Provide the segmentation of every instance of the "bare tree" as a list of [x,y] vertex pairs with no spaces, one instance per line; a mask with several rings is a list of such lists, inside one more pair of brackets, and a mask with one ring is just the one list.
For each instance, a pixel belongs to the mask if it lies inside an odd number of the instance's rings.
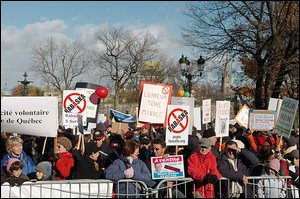
[[267,99],[270,97],[279,97],[281,87],[288,76],[286,75],[299,68],[299,2],[293,1],[224,1],[222,2],[210,2],[204,5],[205,2],[188,4],[185,14],[192,19],[192,23],[183,29],[183,34],[186,44],[190,46],[206,52],[214,57],[228,55],[234,57],[247,58],[252,64],[245,67],[252,67],[256,73],[255,80],[255,104],[256,108],[266,108],[268,103]]
[[80,43],[74,42],[72,43],[65,40],[63,41],[56,40],[53,38],[48,38],[45,42],[32,47],[33,58],[32,59],[33,64],[32,69],[36,72],[37,76],[41,78],[44,82],[56,88],[63,94],[63,90],[67,90],[72,88],[72,84],[76,77],[78,77],[86,72],[88,68],[91,61],[90,56],[88,52]]
[[145,61],[149,61],[155,57],[158,51],[155,47],[156,41],[147,33],[144,35],[139,35],[132,32],[128,31],[121,27],[107,27],[97,32],[96,37],[99,43],[99,50],[94,54],[96,55],[95,60],[96,65],[98,65],[103,75],[109,75],[114,82],[114,109],[117,109],[119,98],[120,91],[122,90],[131,79],[133,77],[137,74],[142,67]]

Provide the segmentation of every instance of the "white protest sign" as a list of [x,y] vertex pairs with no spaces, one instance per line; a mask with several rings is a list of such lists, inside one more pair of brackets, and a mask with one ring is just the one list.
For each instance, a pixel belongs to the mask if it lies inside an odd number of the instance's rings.
[[58,125],[58,101],[57,97],[29,97],[1,97],[1,131],[22,134],[37,136],[56,137],[57,133]]
[[94,89],[84,88],[76,88],[76,91],[81,90],[79,91],[83,90],[87,93],[84,93],[87,95],[86,100],[86,108],[84,112],[86,112],[86,117],[93,118],[95,118],[97,115],[97,107],[98,105],[91,102],[90,98],[93,93],[95,93],[95,90]]
[[151,157],[151,163],[152,179],[161,179],[180,178],[184,178],[185,176],[184,169],[183,156],[181,155],[171,155],[167,157]]
[[166,127],[166,145],[169,146],[184,145],[188,145],[188,133],[189,127],[190,117],[192,117],[189,113],[189,106],[169,105],[168,106],[167,122]]
[[268,110],[276,111],[277,109],[277,107],[278,99],[274,98],[271,98],[269,99]]
[[[174,105],[178,105],[189,106],[189,112],[191,116],[194,116],[194,105],[195,99],[192,97],[172,97],[171,104]],[[189,117],[189,121],[191,125],[189,126],[188,133],[189,134],[191,135],[192,134],[192,130],[194,122],[194,117]]]
[[165,119],[166,115],[167,107],[170,102],[170,100],[172,92],[172,86],[170,85],[159,84],[153,83],[143,83],[141,86],[141,100],[140,104],[138,117],[138,121],[143,122],[155,123],[160,124],[165,123]]
[[201,130],[201,108],[199,107],[195,107],[194,110],[194,126],[198,129],[196,130]]
[[205,124],[211,122],[211,99],[205,99],[207,100],[203,100],[202,103],[203,111],[202,109],[203,115],[202,117],[203,119],[202,123]]
[[234,119],[240,126],[244,126],[244,127],[248,128],[249,118],[249,111],[250,109],[245,103],[241,109],[240,109],[238,113]]
[[251,130],[262,131],[266,131],[270,130],[274,128],[274,115],[272,111],[270,110],[253,110],[253,112],[250,112],[249,127]]
[[298,107],[298,101],[287,97],[283,97],[283,99],[279,113],[278,119],[276,123],[275,130],[276,133],[280,133],[278,134],[288,138],[290,137],[291,130],[293,126],[296,112]]
[[87,116],[87,110],[86,112],[87,103],[89,96],[86,90],[84,89],[80,89],[82,90],[64,90],[63,95],[63,107],[62,115],[63,125],[70,127],[78,126],[78,122],[77,113],[81,113],[82,114],[83,126],[86,126]]
[[230,108],[230,102],[228,101],[216,101],[216,120],[215,127],[216,137],[221,137],[228,136],[229,134],[229,126]]

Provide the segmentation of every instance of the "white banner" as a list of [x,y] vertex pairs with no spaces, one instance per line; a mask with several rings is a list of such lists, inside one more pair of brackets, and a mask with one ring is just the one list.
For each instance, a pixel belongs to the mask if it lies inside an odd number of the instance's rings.
[[169,103],[172,92],[172,86],[168,85],[162,85],[153,83],[144,83],[142,87],[141,99],[138,118],[138,121],[143,122],[162,124],[165,122],[167,107]]
[[27,97],[1,97],[1,131],[22,134],[37,136],[56,137],[57,133],[58,125],[58,101],[57,97]]
[[203,109],[202,108],[203,113],[203,117],[202,115],[203,120],[202,123],[205,124],[211,122],[211,99],[207,99],[202,101],[202,105]]
[[[178,105],[189,106],[189,112],[191,116],[194,116],[194,103],[195,99],[192,97],[172,97],[172,99],[171,104],[174,105]],[[192,129],[193,125],[190,125],[189,127],[188,134],[192,135]],[[189,118],[190,124],[194,124],[194,118],[192,117]],[[201,130],[201,127],[200,128]]]
[[275,130],[276,133],[280,133],[278,134],[289,138],[290,136],[291,130],[293,126],[296,113],[298,106],[298,101],[287,97],[283,97],[283,99],[280,110],[278,119],[276,123]]
[[228,101],[216,101],[216,118],[215,127],[216,137],[221,137],[228,136],[229,134],[229,126],[230,108],[230,102]]
[[189,106],[169,105],[168,108],[167,120],[166,129],[166,145],[169,146],[184,145],[188,145],[188,133],[190,122],[190,118],[194,116],[189,114]]

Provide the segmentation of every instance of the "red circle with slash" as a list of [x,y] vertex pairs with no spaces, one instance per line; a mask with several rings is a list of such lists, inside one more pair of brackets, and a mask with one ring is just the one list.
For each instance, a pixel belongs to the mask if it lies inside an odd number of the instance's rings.
[[167,86],[166,86],[162,88],[162,93],[164,94],[168,94],[170,90],[171,89]]
[[[77,104],[73,99],[72,97],[76,96],[75,97],[77,98],[82,95],[79,93],[72,93],[68,95],[67,95],[65,99],[64,100],[64,109],[68,108],[67,107],[66,105],[70,100],[70,104],[73,104],[75,107],[76,108],[80,111],[78,112],[81,113],[85,110],[86,106],[87,103],[85,98],[81,101],[80,102],[80,103]],[[80,107],[79,104],[82,104],[81,102],[84,102],[83,103],[83,105],[84,106]]]
[[[168,126],[170,126],[171,122],[169,121],[173,118],[174,118],[173,120],[175,119],[177,123],[178,125],[174,128],[173,133],[180,133],[184,131],[188,126],[188,115],[185,115],[185,119],[184,117],[182,121],[180,121],[178,117],[175,113],[175,112],[179,112],[178,116],[179,115],[184,111],[184,110],[180,108],[177,108],[170,112],[170,113],[168,117]],[[178,130],[175,130],[178,126],[179,125],[182,128]],[[186,120],[185,125],[181,122],[183,121],[185,120],[185,122]]]

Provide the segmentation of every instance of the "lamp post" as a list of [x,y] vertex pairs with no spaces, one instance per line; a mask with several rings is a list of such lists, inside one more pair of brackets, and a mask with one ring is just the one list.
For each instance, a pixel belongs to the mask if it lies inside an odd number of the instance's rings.
[[197,71],[201,73],[197,74],[191,74],[190,68],[189,67],[191,63],[187,58],[186,56],[182,55],[182,56],[179,60],[180,67],[182,74],[182,76],[186,76],[185,77],[188,81],[188,91],[191,96],[192,84],[191,80],[196,77],[199,76],[201,77],[204,70],[204,66],[205,60],[204,60],[201,55],[200,58],[198,60],[192,61],[192,64],[197,64]]
[[23,76],[24,76],[24,80],[23,81],[19,81],[17,82],[21,82],[24,86],[22,93],[22,96],[27,96],[28,92],[28,86],[26,86],[34,81],[29,81],[27,80],[27,76],[28,76],[26,72],[25,72]]

